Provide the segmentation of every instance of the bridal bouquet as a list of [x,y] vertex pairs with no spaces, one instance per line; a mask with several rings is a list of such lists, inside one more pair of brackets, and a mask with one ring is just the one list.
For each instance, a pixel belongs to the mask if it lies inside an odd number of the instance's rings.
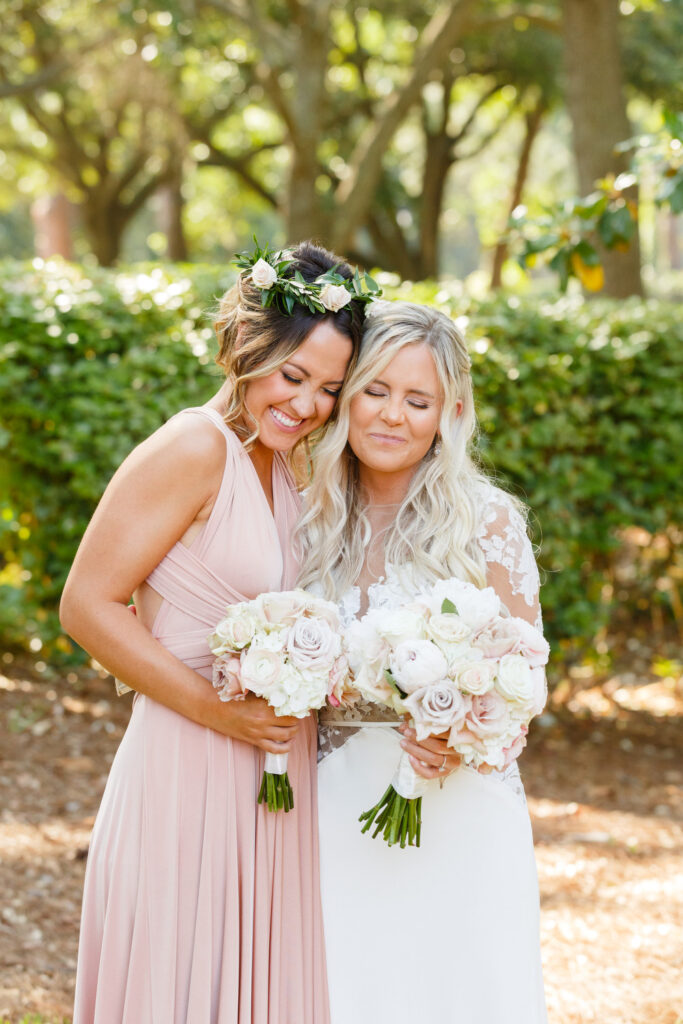
[[[413,602],[396,609],[372,609],[348,628],[345,637],[347,655],[355,686],[364,698],[393,708],[400,715],[410,715],[418,740],[449,731],[448,744],[461,756],[464,765],[502,770],[514,760],[525,745],[530,719],[542,710],[545,697],[544,669],[550,649],[540,632],[524,620],[502,614],[501,603],[491,587],[480,589],[472,584],[452,579],[439,582]],[[388,844],[420,845],[421,801],[427,782],[415,772],[406,753],[402,754],[394,779],[378,803],[360,816],[364,833],[374,825],[373,839],[381,831]]]
[[[328,697],[333,704],[343,702],[348,688],[348,666],[342,650],[341,627],[336,604],[313,597],[301,590],[260,594],[256,599],[230,605],[208,640],[211,651],[216,655],[212,680],[221,700],[243,699],[247,691],[264,698],[279,716],[306,717],[311,710],[321,708]],[[291,810],[294,803],[292,790],[287,773],[287,755],[267,752],[258,803],[266,802],[269,810]]]

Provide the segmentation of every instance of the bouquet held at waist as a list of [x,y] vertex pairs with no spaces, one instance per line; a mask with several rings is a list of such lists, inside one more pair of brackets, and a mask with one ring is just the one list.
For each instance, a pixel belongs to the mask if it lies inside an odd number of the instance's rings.
[[[355,686],[364,699],[393,708],[399,715],[410,716],[419,742],[430,736],[448,734],[447,742],[461,757],[463,765],[504,770],[523,750],[530,720],[542,710],[545,698],[545,672],[550,648],[540,632],[523,619],[508,616],[492,588],[482,588],[454,579],[437,583],[411,603],[397,608],[371,609],[346,630],[345,647]],[[403,753],[391,784],[376,805],[359,816],[365,833],[374,825],[373,839],[381,832],[388,845],[420,845],[422,796],[428,783],[415,772],[407,754]]]
[[[224,616],[208,639],[210,649],[216,656],[213,668],[213,683],[221,700],[243,699],[248,691],[264,698],[278,716],[306,717],[311,711],[322,707],[328,698],[336,705],[345,700],[349,687],[348,665],[343,650],[341,624],[336,604],[308,595],[302,590],[261,594],[253,600],[229,605]],[[257,802],[266,802],[269,810],[292,810],[294,799],[287,773],[287,754],[266,753],[265,767]]]

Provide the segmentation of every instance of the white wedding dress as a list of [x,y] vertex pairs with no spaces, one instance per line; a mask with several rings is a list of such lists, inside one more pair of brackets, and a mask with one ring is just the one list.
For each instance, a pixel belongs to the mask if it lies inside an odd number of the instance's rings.
[[[422,802],[421,847],[388,847],[383,838],[361,833],[359,814],[374,805],[391,782],[401,753],[395,719],[388,722],[378,707],[358,706],[347,710],[327,708],[319,714],[319,822],[322,896],[332,1024],[546,1024],[539,936],[539,897],[530,821],[517,764],[503,772],[483,775],[470,768],[458,768],[444,783],[430,782]],[[486,558],[489,582],[511,614],[540,625],[538,572],[522,518],[507,497],[495,487],[484,490],[478,540]],[[369,607],[393,607],[414,599],[397,574],[389,568],[385,579],[367,588]],[[345,621],[359,613],[362,594],[356,587],[341,601]]]

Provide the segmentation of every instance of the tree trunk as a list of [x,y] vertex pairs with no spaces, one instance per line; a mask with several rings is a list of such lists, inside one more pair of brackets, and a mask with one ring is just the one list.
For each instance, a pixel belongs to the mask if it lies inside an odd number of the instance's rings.
[[188,258],[188,249],[183,224],[183,216],[184,200],[182,194],[182,170],[180,165],[174,167],[171,181],[159,190],[160,212],[160,228],[167,237],[167,257],[173,262],[186,262]]
[[419,279],[437,278],[439,270],[439,225],[447,176],[453,161],[451,154],[452,141],[444,126],[444,131],[438,134],[426,133],[426,147],[422,197],[420,205],[420,268]]
[[91,249],[99,264],[105,267],[113,266],[119,258],[122,236],[128,220],[122,213],[116,204],[97,204],[92,200],[83,205],[83,223]]
[[[618,0],[563,0],[563,33],[565,53],[566,99],[572,123],[574,151],[581,195],[592,192],[596,180],[612,173],[617,174],[626,168],[625,158],[614,154],[615,146],[632,135],[626,112],[619,40]],[[604,250],[600,253],[605,273],[605,294],[617,297],[643,293],[640,271],[640,249],[636,232],[626,253]]]
[[[544,100],[539,100],[535,107],[525,113],[525,133],[519,155],[517,169],[507,219],[521,202],[529,167],[532,147],[539,130],[545,109]],[[495,247],[492,268],[491,289],[499,289],[502,284],[502,267],[507,258],[508,248],[507,243],[502,240]]]
[[42,258],[47,258],[58,255],[68,260],[73,259],[73,254],[70,223],[70,204],[63,194],[48,196],[36,200],[31,207],[31,215],[33,220],[35,241],[34,246],[36,255]]

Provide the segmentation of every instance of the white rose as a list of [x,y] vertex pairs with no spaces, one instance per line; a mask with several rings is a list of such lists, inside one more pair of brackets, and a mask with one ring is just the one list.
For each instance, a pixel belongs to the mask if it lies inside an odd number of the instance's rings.
[[275,626],[291,626],[301,614],[302,615],[307,605],[307,595],[301,590],[300,592],[275,592],[262,594],[256,601],[266,622]]
[[216,626],[215,632],[209,637],[209,645],[213,653],[219,655],[225,653],[229,650],[241,650],[251,642],[259,625],[259,621],[256,615],[246,609],[242,609],[238,612],[230,613]]
[[432,615],[427,623],[426,631],[428,636],[441,646],[459,644],[470,636],[472,631],[468,624],[461,619],[457,614],[449,613],[438,613]]
[[286,646],[292,665],[301,670],[329,673],[336,659],[341,652],[341,638],[323,618],[300,618],[289,630]]
[[495,686],[498,692],[507,700],[528,707],[533,705],[536,694],[536,687],[530,666],[522,654],[509,654],[502,657],[498,666],[498,671]]
[[240,673],[243,686],[258,695],[263,696],[271,703],[269,690],[275,688],[276,693],[279,688],[275,686],[284,669],[284,661],[281,655],[273,651],[252,647],[243,653],[241,659],[241,669]]
[[482,660],[481,661],[463,662],[451,670],[460,688],[471,695],[480,695],[489,691],[494,684],[495,666],[489,662]]
[[277,272],[268,262],[261,258],[259,258],[252,268],[251,275],[252,281],[256,288],[267,290],[271,288],[277,279]]
[[414,723],[418,741],[452,728],[459,729],[463,723],[467,706],[460,691],[448,680],[442,680],[413,692],[404,702],[404,707],[410,714]]
[[336,312],[345,306],[351,300],[352,296],[350,292],[342,285],[335,285],[328,282],[322,289],[319,297],[321,302],[326,309],[332,312]]
[[435,644],[428,640],[419,639],[406,641],[398,645],[390,658],[390,666],[392,674],[398,685],[405,693],[410,693],[444,678],[448,671],[448,664],[443,654]]

